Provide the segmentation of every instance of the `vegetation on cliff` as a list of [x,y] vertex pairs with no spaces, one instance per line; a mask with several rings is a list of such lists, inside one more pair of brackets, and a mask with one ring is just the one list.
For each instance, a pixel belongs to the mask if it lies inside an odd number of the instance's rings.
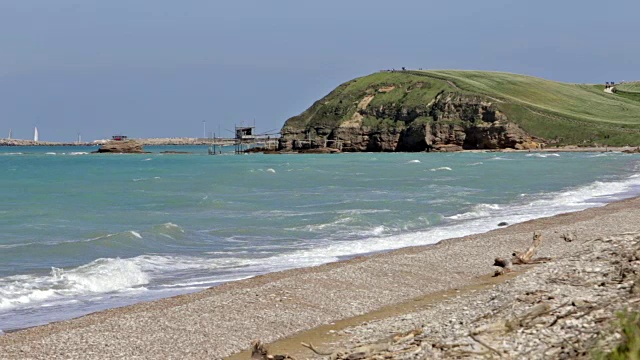
[[478,71],[407,71],[381,72],[355,79],[343,84],[299,115],[288,120],[282,128],[282,148],[296,148],[320,146],[343,146],[346,151],[422,151],[449,145],[464,148],[532,148],[544,143],[548,145],[578,145],[583,146],[604,145],[615,146],[640,144],[640,86],[633,83],[623,84],[615,94],[605,93],[602,85],[573,84],[556,82],[528,76],[506,73]]

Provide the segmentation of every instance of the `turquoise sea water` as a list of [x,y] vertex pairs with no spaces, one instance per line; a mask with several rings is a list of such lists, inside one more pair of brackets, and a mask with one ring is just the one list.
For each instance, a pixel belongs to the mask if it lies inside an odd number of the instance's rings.
[[[21,328],[77,316],[102,309],[194,291],[225,282],[279,270],[316,265],[361,254],[432,243],[447,238],[493,230],[502,220],[511,223],[582,209],[637,195],[640,191],[640,157],[618,153],[414,153],[366,153],[331,155],[206,155],[206,147],[146,148],[153,154],[131,155],[109,155],[87,154],[95,148],[51,148],[7,147],[0,150],[0,331]],[[192,151],[190,155],[158,154],[165,150]]]

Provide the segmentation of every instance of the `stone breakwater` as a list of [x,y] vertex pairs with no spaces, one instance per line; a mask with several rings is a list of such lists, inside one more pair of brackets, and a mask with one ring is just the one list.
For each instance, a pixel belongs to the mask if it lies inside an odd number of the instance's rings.
[[616,325],[617,313],[640,310],[640,232],[628,232],[605,237],[585,237],[572,243],[576,251],[543,264],[521,268],[522,274],[489,290],[456,296],[420,311],[344,329],[335,334],[343,338],[333,347],[342,347],[325,357],[335,359],[437,359],[460,358],[567,359],[586,357],[596,349],[611,351],[623,337]]
[[39,141],[28,140],[6,139],[0,139],[0,146],[94,146],[98,145],[94,143],[80,142],[82,143],[74,142],[61,142]]
[[[209,145],[213,143],[214,139],[200,138],[183,138],[152,138],[132,139],[146,146],[161,146],[168,145],[172,146],[189,145]],[[12,139],[0,139],[0,146],[97,146],[110,142],[106,140],[98,140],[91,142],[60,142],[40,141]],[[219,138],[215,140],[217,144],[230,145],[234,144],[234,139],[221,139]]]

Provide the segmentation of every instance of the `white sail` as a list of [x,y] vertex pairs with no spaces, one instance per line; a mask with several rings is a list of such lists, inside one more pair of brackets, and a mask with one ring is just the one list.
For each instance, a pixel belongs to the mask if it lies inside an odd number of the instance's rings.
[[12,138],[12,129],[10,129],[9,134],[9,135],[8,139],[11,140]]
[[39,141],[39,136],[37,127],[35,127],[34,130],[34,141],[37,142]]

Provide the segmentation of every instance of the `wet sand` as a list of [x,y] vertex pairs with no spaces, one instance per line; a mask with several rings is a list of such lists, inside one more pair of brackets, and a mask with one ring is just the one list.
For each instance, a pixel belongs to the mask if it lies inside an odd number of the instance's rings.
[[[532,233],[539,229],[545,238],[540,256],[562,257],[575,251],[575,246],[560,239],[561,234],[573,231],[582,239],[640,230],[640,198],[633,198],[593,209],[534,220],[481,234],[446,240],[434,245],[408,248],[315,267],[274,273],[223,285],[197,293],[100,312],[76,319],[28,329],[0,336],[0,359],[135,358],[220,358],[246,349],[254,338],[268,343],[289,337],[289,342],[275,343],[273,349],[278,352],[278,347],[303,358],[309,351],[295,346],[300,339],[316,339],[318,343],[333,329],[403,313],[460,291],[470,291],[493,285],[490,275],[494,272],[493,259],[498,256],[509,256],[515,249],[524,249],[530,244]],[[320,326],[325,327],[304,333]]]

